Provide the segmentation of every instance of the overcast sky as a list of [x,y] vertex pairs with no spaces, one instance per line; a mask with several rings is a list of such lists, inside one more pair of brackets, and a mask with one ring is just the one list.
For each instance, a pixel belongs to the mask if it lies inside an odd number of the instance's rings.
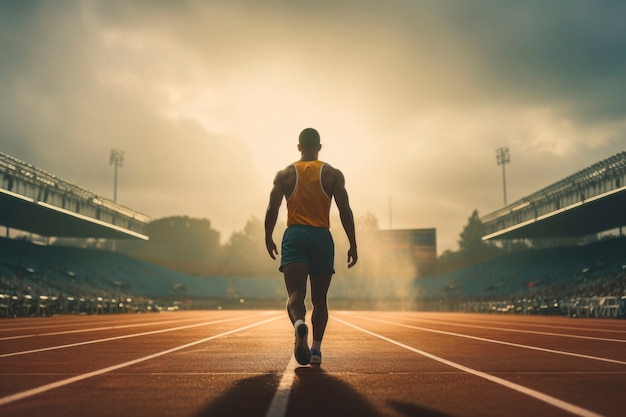
[[323,148],[319,157],[344,172],[355,217],[375,214],[382,229],[437,228],[438,252],[458,249],[457,240],[474,208],[483,216],[503,206],[502,167],[496,164],[496,148],[508,146],[512,161],[506,165],[507,195],[509,203],[626,149],[626,1],[483,1],[355,0],[281,1],[277,0],[45,1],[14,0],[0,2],[0,150],[106,197],[113,198],[113,168],[108,161],[112,147],[125,150],[124,166],[118,172],[118,202],[154,218],[177,215],[208,218],[226,240],[253,216],[263,219],[272,180],[277,171],[300,157],[295,146],[301,129],[314,126],[321,133]]

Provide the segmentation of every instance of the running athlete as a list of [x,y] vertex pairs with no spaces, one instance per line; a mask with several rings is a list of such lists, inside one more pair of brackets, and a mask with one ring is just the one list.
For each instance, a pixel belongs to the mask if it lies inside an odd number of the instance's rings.
[[[347,253],[348,268],[354,266],[358,259],[354,220],[345,185],[345,179],[342,172],[319,160],[318,156],[321,146],[319,133],[315,129],[307,128],[300,133],[298,147],[302,158],[278,172],[274,180],[265,217],[265,239],[267,251],[273,260],[279,252],[272,236],[277,220],[283,196],[287,203],[287,227],[282,240],[280,270],[283,274],[288,296],[287,311],[295,332],[294,354],[299,364],[321,364],[321,344],[328,319],[327,295],[334,269],[334,243],[330,231],[329,213],[333,196],[338,209],[341,221],[349,242],[349,249]],[[305,302],[307,280],[310,276],[311,300],[313,307],[311,319],[313,331],[312,346],[308,346],[308,328],[305,322],[306,309]]]

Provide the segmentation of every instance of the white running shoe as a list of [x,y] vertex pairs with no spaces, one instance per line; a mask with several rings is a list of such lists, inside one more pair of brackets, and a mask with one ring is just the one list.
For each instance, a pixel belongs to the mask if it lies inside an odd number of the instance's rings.
[[322,356],[321,351],[313,349],[311,349],[311,357],[310,364],[321,364],[322,358]]
[[310,363],[311,359],[311,352],[308,345],[308,328],[305,323],[301,323],[300,325],[295,328],[294,354],[297,361],[300,365],[306,365]]

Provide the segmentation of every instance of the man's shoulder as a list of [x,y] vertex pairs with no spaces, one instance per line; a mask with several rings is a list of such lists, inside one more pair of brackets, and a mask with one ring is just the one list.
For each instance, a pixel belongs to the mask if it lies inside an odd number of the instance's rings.
[[278,171],[276,175],[275,180],[279,181],[283,181],[292,177],[295,175],[295,168],[292,163],[284,168]]
[[325,162],[324,163],[323,168],[323,172],[330,175],[335,176],[341,176],[343,175],[341,171],[340,170]]
[[278,171],[277,175],[283,175],[291,173],[295,171],[295,167],[294,164],[290,164]]
[[333,172],[339,171],[338,169],[331,165],[331,164],[327,162],[321,161],[322,163],[323,169],[330,171],[335,171]]

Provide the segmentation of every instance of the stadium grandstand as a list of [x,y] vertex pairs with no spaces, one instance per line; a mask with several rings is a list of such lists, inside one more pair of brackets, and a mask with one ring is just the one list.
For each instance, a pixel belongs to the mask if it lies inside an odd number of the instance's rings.
[[559,247],[530,249],[522,252],[504,255],[443,276],[417,281],[415,290],[430,309],[537,314],[561,314],[579,317],[626,317],[626,242],[622,229],[626,222],[626,152],[621,152],[480,218],[484,229],[483,241],[497,241],[524,240],[532,242],[565,240],[569,244]]
[[[0,317],[50,316],[57,314],[93,314],[174,310],[181,308],[219,308],[229,306],[251,306],[250,297],[277,299],[283,290],[279,281],[268,282],[243,278],[220,278],[206,279],[190,276],[109,250],[56,245],[58,238],[76,238],[112,241],[120,239],[148,240],[147,229],[149,217],[69,182],[9,155],[0,152],[0,224],[6,228],[6,237],[0,237]],[[193,306],[189,295],[194,294]]]
[[[5,226],[6,236],[0,243],[2,247],[0,258],[0,316],[48,315],[55,311],[80,311],[85,309],[87,294],[97,289],[99,296],[95,296],[94,309],[104,310],[104,301],[97,303],[98,298],[105,300],[102,296],[120,292],[106,285],[86,284],[83,277],[79,277],[67,267],[69,257],[50,248],[39,248],[31,243],[35,241],[50,244],[50,238],[68,237],[106,239],[148,239],[145,230],[150,219],[144,215],[114,202],[9,155],[0,152],[0,172],[2,176],[0,191],[0,225]],[[20,237],[19,241],[10,238],[12,230]],[[116,310],[121,305],[113,295],[106,300],[115,299]],[[49,257],[49,253],[56,253],[57,257]],[[80,252],[80,257],[84,256],[85,252]],[[29,242],[24,241],[27,235]]]

